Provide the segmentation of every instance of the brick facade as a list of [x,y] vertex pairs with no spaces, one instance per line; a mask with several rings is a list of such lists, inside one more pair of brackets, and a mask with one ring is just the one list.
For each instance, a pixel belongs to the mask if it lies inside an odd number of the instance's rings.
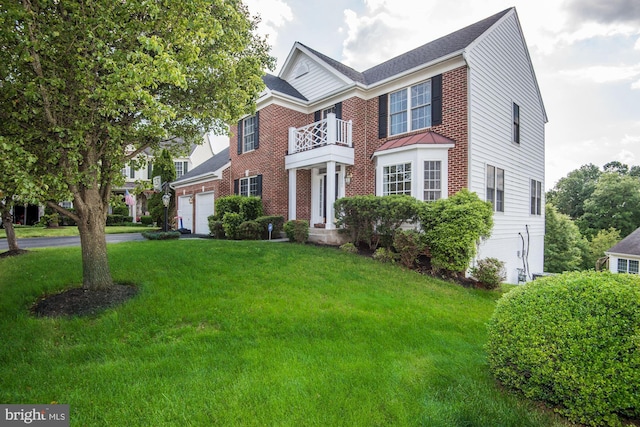
[[[314,122],[314,115],[301,113],[273,103],[259,111],[259,149],[241,154],[237,154],[237,124],[231,126],[231,167],[227,176],[223,178],[225,187],[218,190],[216,197],[234,193],[234,180],[248,176],[262,175],[262,198],[266,215],[281,215],[288,219],[288,172],[285,168],[285,159],[288,149],[288,127],[301,127]],[[342,119],[353,121],[354,166],[347,166],[347,172],[352,174],[351,183],[344,188],[347,196],[375,194],[375,164],[371,156],[387,140],[422,133],[425,129],[384,139],[378,139],[378,97],[366,100],[355,96],[342,101]],[[448,160],[449,164],[448,191],[450,195],[468,186],[468,121],[467,68],[463,66],[443,74],[443,119],[441,124],[429,129],[455,141],[455,147],[449,150]],[[311,170],[297,170],[297,218],[311,220]]]

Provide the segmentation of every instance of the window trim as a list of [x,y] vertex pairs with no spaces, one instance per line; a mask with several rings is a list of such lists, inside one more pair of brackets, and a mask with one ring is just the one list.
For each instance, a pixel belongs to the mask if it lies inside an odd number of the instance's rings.
[[[256,149],[256,115],[252,115],[247,117],[242,120],[242,152],[245,153],[253,151]],[[252,122],[251,129],[251,133],[247,133],[247,123],[250,119]],[[252,140],[251,143],[251,148],[248,148],[247,140],[250,136]]]
[[[388,94],[387,117],[388,123],[387,136],[395,136],[419,130],[431,128],[433,125],[433,86],[432,79],[428,79],[392,92]],[[414,116],[417,109],[427,108],[429,118],[427,126],[413,128]],[[417,87],[428,84],[428,96],[424,96],[426,103],[414,105],[413,90]],[[392,100],[396,94],[404,93],[402,103],[404,103],[404,108],[395,112],[392,108]],[[404,130],[398,131],[394,131],[393,117],[404,116]]]
[[[239,178],[238,183],[238,195],[247,197],[252,196],[259,196],[258,179],[258,175],[252,176]],[[251,194],[252,179],[254,180],[255,186],[255,194]],[[245,195],[243,192],[243,182],[246,186],[247,192]]]
[[[492,165],[486,164],[486,200],[492,203],[494,212],[505,212],[505,170]],[[502,181],[500,186],[500,176]],[[491,175],[490,173],[490,169],[492,169]],[[490,178],[492,178],[492,182],[490,182]]]
[[[618,258],[617,263],[617,267],[616,272],[620,274],[640,274],[640,262],[639,260],[623,258]],[[635,271],[631,271],[632,261],[635,267]],[[621,263],[624,263],[624,267],[625,268],[621,269]]]
[[513,102],[512,109],[512,142],[517,143],[515,144],[520,144],[521,139],[520,118],[520,107],[517,103]]
[[542,215],[542,182],[531,178],[530,183],[530,214],[539,216]]
[[[179,178],[187,173],[188,173],[188,161],[174,161],[174,165],[176,172],[176,179]],[[178,170],[178,165],[180,165],[180,173]]]
[[[382,194],[383,196],[400,194],[412,196],[413,186],[413,164],[412,160],[407,162],[402,162],[390,164],[382,166]],[[393,175],[397,178],[398,174],[403,174],[404,178],[406,178],[408,172],[409,180],[406,179],[401,180],[403,188],[400,193],[397,188],[397,184],[401,182],[397,180],[393,182],[386,180]],[[387,172],[385,171],[394,166],[397,170],[393,172]],[[396,185],[396,188],[393,192],[389,189],[392,184]],[[397,171],[398,166],[404,167],[402,172]],[[407,165],[409,166],[409,171],[405,170]],[[409,183],[409,188],[407,191],[406,184]]]
[[[423,194],[422,200],[426,202],[436,201],[442,198],[442,191],[443,193],[442,184],[443,166],[441,160],[423,160]],[[428,188],[427,182],[437,182],[438,189]],[[438,168],[434,171],[428,170],[427,165],[430,164],[437,164]],[[432,172],[437,173],[437,178],[431,178],[426,176],[428,172]],[[438,194],[433,198],[427,198],[427,193]]]

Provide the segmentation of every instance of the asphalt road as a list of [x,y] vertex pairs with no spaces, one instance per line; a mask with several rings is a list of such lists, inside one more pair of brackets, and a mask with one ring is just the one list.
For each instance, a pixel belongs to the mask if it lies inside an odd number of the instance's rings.
[[[18,244],[21,249],[27,249],[49,247],[78,246],[80,245],[80,236],[71,236],[69,237],[32,238],[18,239]],[[106,239],[107,243],[117,243],[130,241],[145,240],[139,232],[137,233],[111,234],[107,234]],[[4,251],[8,250],[8,247],[6,239],[0,239],[0,251]]]

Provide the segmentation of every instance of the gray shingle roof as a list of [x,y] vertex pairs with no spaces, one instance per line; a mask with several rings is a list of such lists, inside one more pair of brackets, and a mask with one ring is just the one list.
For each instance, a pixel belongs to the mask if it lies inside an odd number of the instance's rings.
[[611,248],[607,252],[617,254],[626,254],[640,256],[640,227]]
[[266,74],[263,76],[263,80],[266,86],[271,90],[275,91],[303,100],[308,100],[303,95],[286,81],[276,76],[270,74]]
[[230,161],[230,153],[229,146],[216,155],[215,155],[198,166],[192,170],[178,178],[174,183],[178,184],[179,183],[204,174],[211,173],[219,169]]
[[354,81],[369,85],[386,79],[419,66],[436,60],[464,49],[486,31],[513,8],[509,8],[494,15],[433,41],[391,59],[362,72],[357,71],[304,45],[300,44],[309,50],[333,68]]

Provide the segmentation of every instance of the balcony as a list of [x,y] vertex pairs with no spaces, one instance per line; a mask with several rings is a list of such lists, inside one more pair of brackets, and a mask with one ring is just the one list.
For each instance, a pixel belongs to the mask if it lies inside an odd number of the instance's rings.
[[336,118],[335,114],[330,113],[325,119],[300,128],[289,128],[288,149],[288,154],[285,159],[285,165],[286,169],[304,168],[332,161],[343,164],[354,165],[354,155],[352,143],[352,121],[346,121]]

